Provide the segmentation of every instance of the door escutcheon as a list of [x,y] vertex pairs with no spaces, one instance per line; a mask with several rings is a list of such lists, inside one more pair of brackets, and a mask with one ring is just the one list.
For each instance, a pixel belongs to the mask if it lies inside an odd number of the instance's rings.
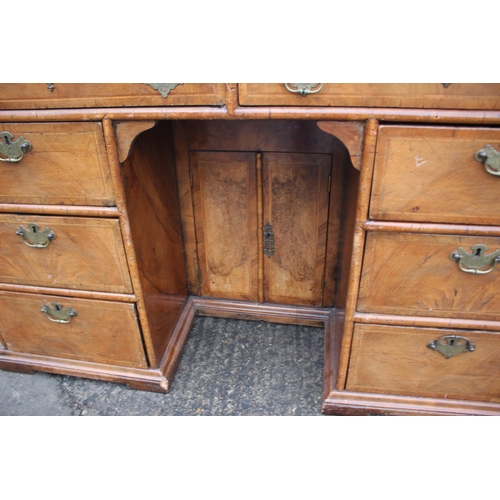
[[44,304],[41,310],[50,321],[58,323],[63,323],[65,324],[70,322],[74,316],[77,316],[77,312],[71,307],[64,308],[61,303],[54,302],[51,307],[46,304]]
[[450,255],[450,259],[456,261],[460,269],[464,272],[474,274],[486,274],[492,271],[500,260],[500,250],[497,250],[489,254],[484,254],[488,249],[487,245],[478,244],[471,247],[472,253],[469,253],[461,247],[454,251]]
[[455,335],[450,335],[446,336],[443,336],[427,344],[428,348],[436,351],[443,355],[447,359],[458,354],[468,352],[472,352],[475,350],[475,346],[467,338]]
[[274,253],[274,234],[272,225],[270,225],[268,221],[265,226],[263,231],[264,237],[264,253],[269,257],[271,257]]
[[27,223],[28,229],[24,228],[23,226],[19,226],[18,231],[17,229],[16,234],[22,237],[24,243],[28,246],[34,248],[45,248],[49,245],[50,241],[56,238],[55,232],[49,228],[45,228],[45,229],[41,231],[36,223]]

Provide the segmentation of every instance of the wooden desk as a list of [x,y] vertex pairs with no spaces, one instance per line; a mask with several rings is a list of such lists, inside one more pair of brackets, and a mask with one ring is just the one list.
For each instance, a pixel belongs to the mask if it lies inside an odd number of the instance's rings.
[[470,414],[500,414],[500,247],[500,84],[318,84],[309,89],[286,84],[178,84],[169,89],[158,84],[0,84],[0,152],[1,162],[0,212],[0,368],[21,371],[39,370],[125,383],[132,388],[168,392],[195,314],[314,325],[325,328],[325,413]]

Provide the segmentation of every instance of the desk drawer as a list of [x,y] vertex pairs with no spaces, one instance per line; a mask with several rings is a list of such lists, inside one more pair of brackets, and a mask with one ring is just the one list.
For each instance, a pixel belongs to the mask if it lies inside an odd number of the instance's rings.
[[31,144],[31,149],[17,162],[0,161],[0,203],[113,206],[115,203],[101,123],[43,123],[39,124],[27,123],[0,123],[0,130],[10,134],[14,137],[5,139],[5,134],[0,134],[0,145],[6,151],[5,142],[18,141],[21,136]]
[[[68,217],[24,216],[0,214],[0,282],[6,283],[122,293],[131,293],[132,289],[118,220]],[[52,239],[50,231],[56,236]],[[38,229],[31,225],[36,224]],[[51,230],[44,233],[47,228]]]
[[[286,89],[284,83],[266,84],[239,84],[239,104],[246,106],[327,106],[350,107],[391,107],[414,108],[459,109],[500,109],[500,84],[451,84],[447,87],[439,83],[419,84],[343,84],[325,83],[319,92],[305,96],[293,93]],[[298,84],[287,84],[293,91],[298,89],[290,86]],[[318,90],[320,84],[311,90]]]
[[[375,312],[391,314],[480,319],[500,321],[500,266],[493,261],[500,253],[500,238],[496,237],[443,235],[432,235],[401,233],[374,232],[367,235],[358,302],[358,310],[362,312]],[[471,271],[468,266],[476,266],[474,258],[472,265],[462,258],[460,263],[449,256],[460,248],[469,253],[476,253],[470,248],[478,244],[487,245],[486,255],[492,254],[491,262],[479,270],[494,269],[486,274],[475,274],[461,270],[460,266]]]
[[[431,329],[363,324],[355,324],[351,358],[347,381],[347,390],[354,391],[442,398],[500,402],[500,335],[493,333],[457,330]],[[473,352],[466,350],[466,342],[459,339],[452,340],[464,345],[464,351],[447,359],[439,351],[428,348],[428,344],[440,339],[439,344],[451,343],[451,336],[463,337],[469,340],[473,347]]]
[[[9,350],[17,352],[117,365],[143,368],[147,367],[134,305],[114,302],[69,298],[42,295],[5,292],[0,292],[0,328]],[[63,310],[71,308],[76,312],[76,316],[70,316],[69,323],[57,323],[47,317],[55,318],[48,308],[47,313],[41,312],[43,305],[53,308],[53,303],[60,303]]]
[[[500,129],[444,127],[416,127],[380,126],[370,209],[370,219],[401,221],[461,223],[500,225]],[[497,174],[488,164],[489,173],[482,162],[475,159],[475,154],[484,148],[488,144],[499,153],[490,152],[491,161],[496,161],[498,166]]]
[[[54,83],[52,91],[48,84],[41,83],[37,84],[0,84],[0,109],[31,109],[64,108],[109,107],[134,106],[169,106],[192,105],[222,106],[225,102],[225,84],[191,83],[179,84],[167,93],[163,88],[155,89],[148,84],[142,83],[99,84],[95,83],[82,84],[70,83]],[[176,85],[174,84],[155,84],[159,85]]]

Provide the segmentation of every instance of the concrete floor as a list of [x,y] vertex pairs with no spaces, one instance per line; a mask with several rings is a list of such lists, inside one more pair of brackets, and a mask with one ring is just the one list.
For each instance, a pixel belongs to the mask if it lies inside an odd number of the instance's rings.
[[177,374],[169,395],[132,390],[123,385],[37,372],[31,375],[0,371],[0,415],[66,416],[95,415],[125,416],[170,415],[200,416],[211,415],[320,415],[322,399],[323,355],[323,329],[317,328],[252,321],[246,321],[204,317],[197,317],[185,347]]

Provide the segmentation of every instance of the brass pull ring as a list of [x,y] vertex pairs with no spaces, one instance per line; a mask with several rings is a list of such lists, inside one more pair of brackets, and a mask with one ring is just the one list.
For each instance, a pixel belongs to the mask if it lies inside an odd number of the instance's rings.
[[496,250],[496,251],[486,255],[485,253],[488,249],[487,245],[478,244],[471,247],[472,253],[468,253],[461,247],[454,251],[450,255],[450,259],[456,261],[461,271],[472,274],[485,274],[489,273],[495,269],[497,262],[500,262],[500,250]]
[[428,348],[436,351],[443,355],[447,359],[458,354],[468,352],[472,352],[475,350],[475,346],[467,338],[455,335],[450,335],[446,336],[443,336],[427,344]]
[[77,312],[71,307],[63,308],[63,305],[60,303],[54,302],[51,307],[46,304],[44,304],[41,310],[50,321],[58,323],[63,323],[65,324],[71,322],[73,317],[77,316]]
[[21,161],[26,153],[32,149],[32,144],[21,135],[17,141],[13,140],[13,135],[9,132],[4,131],[0,133],[0,153],[7,158],[0,157],[0,161],[8,162],[12,163]]
[[484,148],[476,152],[474,157],[476,161],[482,162],[484,166],[486,171],[490,174],[496,176],[500,176],[500,152],[496,151],[491,145],[487,144]]
[[320,83],[284,83],[285,88],[292,93],[298,93],[305,97],[308,95],[314,94],[319,92],[323,89],[324,83],[318,84]]
[[29,229],[24,228],[23,226],[19,226],[18,231],[17,229],[16,234],[22,237],[24,243],[28,246],[34,248],[45,248],[49,245],[50,241],[56,238],[56,233],[48,228],[47,228],[40,232],[39,226],[35,223],[28,223],[27,225]]

